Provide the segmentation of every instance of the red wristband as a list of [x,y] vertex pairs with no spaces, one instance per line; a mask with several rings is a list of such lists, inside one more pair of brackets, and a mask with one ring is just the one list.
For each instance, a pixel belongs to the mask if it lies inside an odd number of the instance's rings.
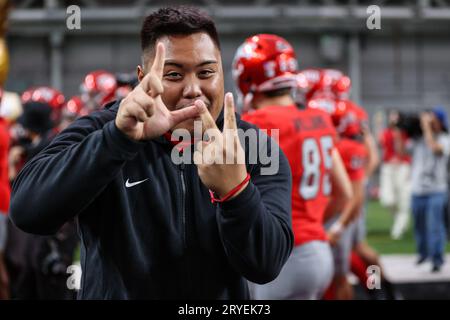
[[214,194],[211,190],[209,190],[211,199],[211,203],[220,203],[224,202],[228,200],[238,192],[242,187],[244,185],[250,180],[250,175],[248,172],[247,175],[245,179],[238,185],[230,191],[221,199],[216,198]]

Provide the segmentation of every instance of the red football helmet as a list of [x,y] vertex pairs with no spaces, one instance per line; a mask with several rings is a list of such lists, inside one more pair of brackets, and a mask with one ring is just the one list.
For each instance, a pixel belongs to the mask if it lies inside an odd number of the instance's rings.
[[362,116],[363,114],[367,115],[364,110],[349,100],[340,100],[336,102],[336,107],[334,112],[331,116],[333,123],[335,126],[337,131],[341,136],[350,138],[358,135],[362,133],[362,124],[363,126]]
[[258,34],[247,39],[238,49],[235,55],[232,66],[233,76],[244,100],[244,109],[250,103],[254,93],[274,90],[284,88],[294,88],[298,85],[296,84],[297,62],[295,52],[291,45],[284,39],[278,36],[269,34]]
[[85,79],[81,85],[81,97],[83,102],[90,112],[91,111],[98,110],[105,104],[115,99],[115,92],[117,88],[117,82],[115,76],[107,71],[100,70],[98,71],[94,71],[86,75]]
[[310,92],[313,87],[319,82],[321,74],[319,69],[306,69],[297,73],[296,79],[297,81],[296,102],[300,104],[307,104],[308,99],[310,96]]
[[307,80],[307,85],[304,91],[305,99],[307,107],[311,108],[320,109],[325,111],[330,114],[330,115],[334,113],[336,106],[336,97],[330,89],[331,78],[332,80],[331,74],[324,73],[324,70],[320,69],[307,69],[300,72]]
[[63,115],[70,118],[74,118],[83,116],[88,114],[87,110],[84,107],[81,97],[77,96],[73,96],[72,98],[68,100],[63,109]]
[[21,98],[22,104],[29,102],[39,102],[44,103],[49,105],[52,109],[51,119],[55,123],[59,122],[61,115],[63,104],[64,106],[65,99],[64,95],[59,91],[50,87],[42,86],[40,87],[34,87],[27,90],[22,94]]
[[348,99],[349,94],[351,86],[351,82],[350,78],[344,75],[341,71],[333,69],[309,69],[301,71],[301,74],[305,75],[309,80],[309,84],[307,89],[304,93],[306,101],[307,100],[314,98],[319,95],[319,96],[326,95],[333,95],[335,99],[340,100]]
[[347,76],[343,75],[343,76],[333,83],[332,88],[333,93],[335,94],[337,98],[342,100],[350,98],[349,97],[351,86],[351,79]]
[[326,68],[328,69],[324,69],[320,72],[322,73],[322,78],[326,79],[325,82],[329,85],[331,85],[338,81],[338,80],[344,76],[342,72],[338,70],[334,69]]

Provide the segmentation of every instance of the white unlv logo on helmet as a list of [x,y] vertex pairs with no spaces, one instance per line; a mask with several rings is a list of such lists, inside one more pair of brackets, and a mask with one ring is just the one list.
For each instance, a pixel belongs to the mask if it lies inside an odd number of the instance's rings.
[[46,101],[50,101],[53,97],[53,92],[51,89],[47,88],[42,88],[38,91],[35,91],[33,94],[33,99],[40,100],[38,99],[42,98]]
[[286,43],[285,43],[282,41],[276,41],[276,47],[278,51],[282,51],[282,52],[286,51],[290,49],[290,46]]
[[108,74],[105,74],[101,75],[97,78],[98,86],[102,88],[108,89],[114,87],[116,82],[115,79]]

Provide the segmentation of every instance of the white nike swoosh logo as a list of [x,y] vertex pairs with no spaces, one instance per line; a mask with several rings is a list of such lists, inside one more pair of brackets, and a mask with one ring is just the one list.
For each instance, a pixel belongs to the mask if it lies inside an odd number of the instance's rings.
[[128,188],[135,186],[148,180],[149,178],[146,179],[130,183],[128,178],[126,182],[125,185]]

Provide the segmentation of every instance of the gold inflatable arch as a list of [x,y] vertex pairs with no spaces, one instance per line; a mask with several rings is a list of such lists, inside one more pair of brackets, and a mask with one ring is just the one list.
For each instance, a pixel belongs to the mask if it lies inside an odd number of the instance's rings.
[[9,58],[5,40],[4,38],[0,38],[0,87],[3,87],[4,83],[5,83],[8,72],[9,66]]

